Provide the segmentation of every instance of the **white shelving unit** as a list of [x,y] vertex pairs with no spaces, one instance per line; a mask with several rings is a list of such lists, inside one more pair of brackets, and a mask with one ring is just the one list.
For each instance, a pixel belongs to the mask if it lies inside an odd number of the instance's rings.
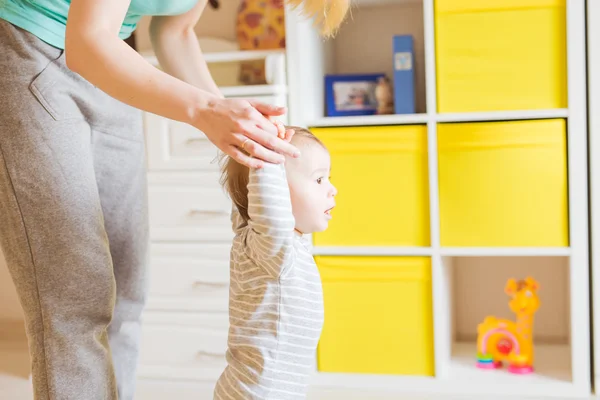
[[[267,84],[259,85],[243,85],[219,87],[225,97],[249,97],[269,95],[276,96],[284,96],[278,102],[285,103],[284,99],[287,95],[287,82],[285,78],[285,52],[282,48],[281,50],[249,50],[214,52],[208,52],[203,54],[204,58],[209,65],[217,63],[233,63],[245,61],[264,60],[266,65]],[[157,57],[150,51],[140,53],[144,58],[154,66],[159,67],[159,63]]]
[[[562,398],[587,398],[592,392],[591,385],[588,225],[586,57],[585,4],[578,0],[567,0],[567,39],[568,109],[502,111],[475,113],[437,113],[434,17],[434,0],[365,0],[356,2],[349,20],[334,39],[322,40],[310,22],[306,21],[295,11],[289,9],[286,17],[290,123],[301,126],[324,127],[415,124],[427,126],[430,229],[431,244],[427,247],[313,247],[316,255],[431,256],[434,327],[435,377],[317,373],[313,399],[328,398],[324,393],[342,393],[346,391],[372,391],[377,394],[434,393],[483,396],[494,394],[502,397],[539,396]],[[567,119],[568,149],[569,247],[527,247],[520,248],[443,247],[440,242],[440,206],[438,187],[437,128],[439,123],[549,119]],[[565,296],[559,301],[565,337],[562,343],[536,343],[536,373],[526,376],[515,376],[502,371],[486,371],[475,368],[476,347],[474,343],[463,342],[457,336],[455,303],[460,297],[456,292],[456,279],[463,279],[477,257],[521,274],[518,278],[537,271],[565,284],[559,288]],[[417,114],[352,117],[327,117],[324,112],[324,76],[328,73],[361,73],[385,71],[385,64],[391,66],[391,41],[374,47],[373,38],[407,33],[415,36]],[[503,286],[487,286],[490,296],[496,296],[507,311],[507,298],[503,297]],[[600,68],[600,35],[596,35],[593,63],[595,69]],[[589,5],[600,19],[600,5]],[[546,268],[540,265],[549,259],[556,261]],[[503,285],[506,278],[501,273],[496,281]],[[600,241],[595,237],[594,245],[600,249]],[[546,291],[543,296],[549,298],[553,293]],[[595,217],[596,224],[600,227],[600,217]],[[599,34],[598,26],[590,30]]]
[[[591,1],[587,5],[587,49],[588,55],[587,74],[588,78],[589,138],[590,179],[591,221],[591,262],[593,325],[594,359],[594,374],[593,379],[595,388],[600,387],[600,261],[600,165],[599,161],[600,153],[600,117],[598,113],[600,105],[600,76],[597,71],[600,66],[600,27],[597,22],[600,18],[600,3]],[[598,389],[596,391],[598,397]]]

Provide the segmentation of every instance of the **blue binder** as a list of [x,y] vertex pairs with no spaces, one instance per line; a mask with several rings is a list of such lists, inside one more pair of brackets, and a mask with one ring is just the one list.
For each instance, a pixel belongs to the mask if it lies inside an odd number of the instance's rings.
[[396,114],[408,114],[415,113],[415,86],[414,63],[414,47],[412,35],[395,35],[393,38],[393,64],[394,106]]

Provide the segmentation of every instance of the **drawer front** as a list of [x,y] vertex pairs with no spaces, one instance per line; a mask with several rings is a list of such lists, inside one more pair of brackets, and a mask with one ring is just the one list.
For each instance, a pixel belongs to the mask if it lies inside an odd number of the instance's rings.
[[216,381],[226,365],[225,355],[227,347],[227,327],[225,315],[212,316],[207,313],[191,323],[183,316],[181,322],[159,323],[147,320],[143,323],[138,375],[143,378],[159,378],[200,380],[212,382]]
[[[185,123],[167,119],[150,113],[144,113],[144,124],[146,135],[148,166],[149,171],[174,170],[218,170],[218,164],[216,160],[219,151],[208,139],[203,132]],[[251,98],[271,104],[285,106],[285,96],[255,96]],[[285,124],[287,118],[281,118]]]
[[569,245],[567,142],[566,122],[562,119],[550,120],[442,124],[438,126],[440,221],[441,245],[452,247],[473,246],[488,247],[560,247]]
[[333,257],[315,257],[323,280],[324,302],[326,317],[318,349],[318,368],[320,372],[432,376],[434,372],[432,296],[431,291],[431,268],[430,259],[425,257]]
[[562,108],[567,107],[567,89],[566,0],[435,0],[435,10],[436,62],[438,111],[443,113]]
[[149,211],[151,239],[155,241],[187,241],[228,242],[233,238],[230,218],[231,208],[231,202],[221,187],[184,186],[154,183],[149,186]]
[[174,310],[197,311],[228,312],[229,278],[229,260],[230,244],[192,244],[190,245],[153,245],[151,253],[150,265],[151,277],[147,310]]
[[186,400],[209,400],[213,398],[215,383],[211,382],[194,382],[177,380],[149,379],[140,378],[137,382],[135,400],[163,400],[167,399]]
[[314,246],[428,246],[430,242],[427,143],[426,126],[374,126],[370,127],[320,128],[312,130],[326,144],[331,154],[333,175],[332,182],[337,188],[336,207],[333,211],[334,216],[327,230],[313,234]]

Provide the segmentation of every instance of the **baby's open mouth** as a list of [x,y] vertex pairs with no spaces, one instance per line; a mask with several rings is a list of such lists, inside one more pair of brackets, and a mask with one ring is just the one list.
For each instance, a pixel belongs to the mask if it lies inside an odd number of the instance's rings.
[[334,207],[331,207],[331,208],[325,211],[325,214],[330,216],[331,214],[331,212]]

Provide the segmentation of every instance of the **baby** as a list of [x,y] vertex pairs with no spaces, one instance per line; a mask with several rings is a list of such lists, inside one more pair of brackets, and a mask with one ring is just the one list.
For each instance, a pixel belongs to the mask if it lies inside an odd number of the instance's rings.
[[309,377],[314,369],[314,359],[324,318],[322,288],[318,270],[303,234],[322,231],[327,228],[335,202],[336,189],[329,180],[330,156],[323,143],[308,130],[289,126],[285,137],[301,151],[301,158],[287,158],[284,166],[267,163],[260,169],[250,169],[227,157],[223,166],[222,182],[233,201],[232,223],[235,236],[231,252],[229,314],[230,326],[226,358],[228,364],[215,386],[214,400],[236,400],[267,399],[271,400],[302,399],[306,397]]

